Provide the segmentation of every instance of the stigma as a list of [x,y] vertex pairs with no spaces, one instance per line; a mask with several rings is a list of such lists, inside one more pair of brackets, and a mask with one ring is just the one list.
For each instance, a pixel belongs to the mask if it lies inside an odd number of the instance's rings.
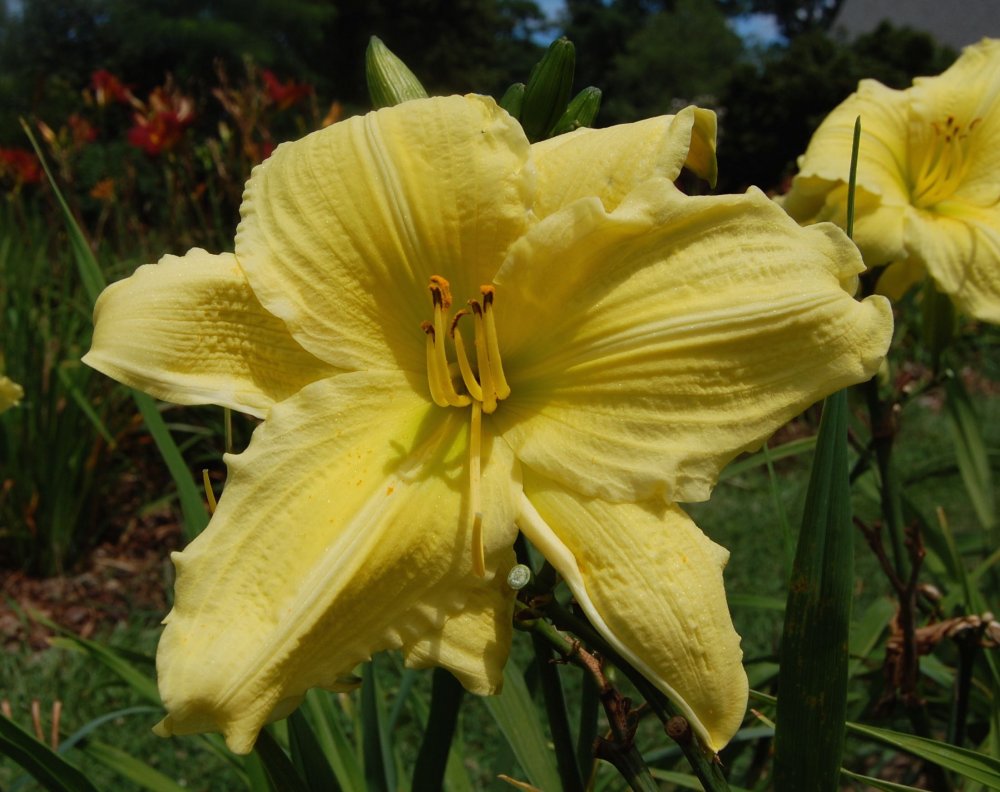
[[[421,325],[426,337],[427,378],[432,401],[440,407],[471,407],[469,458],[469,492],[467,521],[469,526],[472,552],[471,565],[474,574],[481,578],[486,575],[481,488],[482,415],[494,413],[500,401],[510,396],[511,390],[506,379],[500,357],[493,306],[495,295],[494,287],[490,285],[481,286],[479,299],[470,299],[465,307],[450,315],[452,300],[449,282],[440,275],[430,277],[429,290],[432,298],[433,318]],[[470,317],[473,324],[473,348],[475,365],[467,348],[459,326],[465,317]],[[450,363],[446,344],[450,337],[457,363]]]

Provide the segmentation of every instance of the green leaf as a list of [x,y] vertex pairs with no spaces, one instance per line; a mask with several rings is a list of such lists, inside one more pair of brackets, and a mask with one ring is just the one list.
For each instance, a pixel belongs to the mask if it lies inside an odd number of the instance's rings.
[[906,785],[890,782],[842,769],[841,772],[844,777],[861,782],[867,787],[884,790],[888,792],[922,792],[920,789]]
[[364,772],[358,761],[353,743],[349,740],[344,729],[340,711],[335,705],[331,694],[317,689],[312,689],[306,694],[304,706],[312,721],[315,735],[341,787],[349,792],[364,792],[365,788]]
[[161,704],[156,684],[152,677],[140,669],[110,646],[82,638],[64,630],[64,637],[50,639],[50,645],[57,647],[82,652],[90,655],[116,674],[145,700],[157,705]]
[[296,710],[288,718],[289,745],[292,761],[299,773],[306,781],[309,788],[313,790],[328,790],[332,792],[340,792],[340,786],[317,738],[304,714],[301,710]]
[[945,410],[961,476],[979,520],[989,532],[997,526],[995,491],[989,459],[983,439],[981,429],[982,424],[961,381],[956,375],[946,381],[946,393]]
[[291,760],[266,727],[260,731],[258,738],[254,747],[254,752],[260,759],[275,790],[279,792],[310,792],[309,788],[299,774]]
[[96,787],[76,768],[16,724],[0,714],[0,754],[7,756],[30,774],[45,788],[54,792],[97,792]]
[[523,672],[509,658],[504,670],[504,681],[502,694],[482,699],[514,753],[521,767],[527,775],[531,784],[543,790],[560,790],[560,779],[553,754],[547,747],[547,740],[539,716],[523,678]]
[[769,448],[733,462],[727,466],[720,475],[719,480],[724,481],[753,469],[775,462],[791,457],[813,452],[816,444],[816,437],[810,437],[788,442],[774,448]]
[[848,664],[848,643],[853,575],[853,556],[847,437],[847,395],[843,390],[827,398],[823,413],[786,608],[780,659],[779,690],[775,744],[775,782],[777,790],[837,790],[843,746]]
[[1000,789],[1000,759],[990,756],[930,739],[856,723],[848,723],[847,727],[852,733],[865,736],[893,746],[908,752],[983,785],[990,789]]
[[367,787],[374,792],[388,792],[395,789],[395,768],[393,762],[393,754],[388,736],[384,730],[385,715],[381,703],[375,671],[375,658],[362,666],[361,705],[362,734],[364,757],[364,771]]
[[445,668],[434,668],[433,675],[430,711],[424,730],[424,734],[414,768],[412,779],[412,790],[440,789],[444,778],[464,692],[461,683]]
[[[162,457],[167,465],[178,491],[184,518],[185,537],[189,542],[202,531],[208,521],[208,515],[196,483],[151,397],[133,390],[132,394]],[[79,224],[67,204],[49,167],[45,157],[29,127],[22,119],[21,124],[37,154],[63,213],[64,221],[82,283],[92,307],[107,283],[100,266]]]
[[86,755],[143,788],[155,792],[186,792],[186,787],[182,786],[146,763],[117,747],[98,741],[88,741],[79,747]]

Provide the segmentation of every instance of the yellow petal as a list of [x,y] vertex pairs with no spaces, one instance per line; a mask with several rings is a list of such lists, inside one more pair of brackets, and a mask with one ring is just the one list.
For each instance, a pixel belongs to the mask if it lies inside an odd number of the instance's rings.
[[82,361],[114,379],[168,401],[181,404],[217,404],[260,417],[275,403],[291,395],[308,383],[329,376],[335,369],[306,352],[295,342],[282,322],[266,311],[255,298],[232,254],[213,255],[195,248],[182,257],[165,255],[158,264],[139,267],[133,275],[108,287],[97,300],[92,348]]
[[947,133],[949,119],[959,127],[956,134],[964,140],[962,156],[964,173],[954,192],[954,198],[997,212],[997,202],[1000,197],[1000,60],[1000,39],[985,39],[978,44],[965,48],[955,63],[939,76],[917,78],[908,93],[911,109],[911,135],[917,137],[920,133],[936,136]]
[[0,376],[0,413],[1,413],[19,404],[24,395],[23,388],[17,383],[11,380],[6,376]]
[[603,129],[582,129],[532,145],[532,156],[538,169],[539,179],[535,213],[542,218],[582,197],[597,196],[607,209],[612,211],[636,185],[655,175],[674,181],[685,165],[714,186],[717,171],[715,154],[716,132],[716,116],[712,111],[690,106],[673,116],[663,116]]
[[498,276],[496,307],[500,346],[512,392],[495,413],[494,420],[523,463],[577,492],[616,501],[661,497],[669,502],[705,500],[722,466],[739,453],[758,447],[766,437],[809,405],[841,387],[867,379],[876,371],[892,336],[889,302],[879,296],[859,303],[851,296],[863,263],[845,234],[827,223],[802,228],[756,190],[744,196],[686,197],[667,181],[647,181],[609,216],[596,200],[578,202],[537,225],[514,250]]
[[344,689],[355,666],[380,649],[400,649],[417,665],[435,664],[451,669],[469,690],[487,694],[498,690],[510,639],[512,599],[505,577],[513,564],[514,498],[520,487],[512,454],[503,442],[483,437],[482,491],[486,577],[473,575],[468,508],[468,411],[439,409],[417,394],[402,374],[363,372],[344,374],[311,385],[273,408],[244,454],[228,458],[230,478],[209,528],[174,560],[177,568],[176,599],[159,647],[157,661],[160,692],[168,714],[158,729],[161,734],[221,731],[234,752],[249,752],[260,727],[270,718],[285,716],[309,687]]
[[885,296],[895,303],[902,298],[909,290],[920,282],[926,276],[926,271],[923,265],[915,259],[911,258],[901,261],[897,261],[890,264],[883,270],[879,276],[876,287],[876,292]]
[[727,607],[722,574],[729,552],[707,538],[679,507],[662,504],[615,504],[581,497],[545,479],[525,473],[525,490],[517,522],[524,533],[566,580],[591,623],[616,650],[677,705],[704,743],[715,752],[722,748],[738,730],[746,710],[748,683],[741,661],[740,639],[733,627]]
[[873,80],[861,80],[857,91],[830,113],[815,132],[805,153],[798,162],[800,172],[784,202],[786,210],[797,220],[804,221],[814,216],[825,198],[826,192],[848,182],[855,122],[860,115],[862,126],[857,175],[857,185],[887,204],[904,205],[909,204],[909,188],[905,169],[907,160],[908,106],[906,92],[891,89]]
[[389,368],[417,371],[424,369],[424,336],[419,327],[430,314],[429,277],[439,275],[450,281],[456,301],[478,296],[480,284],[489,283],[511,243],[522,234],[531,220],[534,174],[528,163],[530,147],[518,124],[486,97],[471,96],[417,100],[344,121],[281,147],[254,171],[245,194],[235,251],[253,289],[265,307],[286,321],[294,337],[307,349],[332,364],[348,369]]
[[1000,324],[1000,211],[996,206],[983,209],[953,200],[937,205],[934,213],[913,211],[906,228],[907,242],[914,259],[925,267],[940,289],[949,295],[961,310],[980,320]]

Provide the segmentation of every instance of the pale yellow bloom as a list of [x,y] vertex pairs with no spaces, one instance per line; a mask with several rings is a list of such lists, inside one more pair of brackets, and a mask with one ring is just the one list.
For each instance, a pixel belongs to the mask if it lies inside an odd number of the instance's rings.
[[736,732],[745,712],[747,683],[721,580],[727,552],[704,536],[674,502],[706,499],[721,467],[817,399],[874,373],[892,335],[888,305],[881,297],[858,303],[850,296],[863,265],[853,245],[832,225],[802,229],[762,195],[687,198],[672,183],[685,163],[704,177],[714,175],[714,115],[699,109],[603,131],[584,130],[531,147],[517,123],[487,98],[473,96],[418,100],[345,121],[281,147],[255,171],[247,187],[234,255],[197,250],[144,267],[100,296],[90,364],[129,384],[181,403],[214,402],[264,418],[245,453],[228,457],[229,481],[208,530],[176,558],[176,598],[158,652],[159,687],[168,712],[160,733],[222,731],[233,751],[247,752],[265,721],[288,714],[309,687],[345,689],[356,666],[377,651],[399,648],[410,666],[443,665],[476,694],[497,692],[511,639],[512,592],[506,583],[518,526],[560,571],[597,630],[681,708],[704,743],[717,750]]
[[908,90],[892,90],[873,80],[861,80],[857,91],[830,114],[818,128],[799,164],[800,171],[782,205],[798,221],[832,220],[842,226],[846,223],[847,184],[855,120],[860,114],[862,127],[857,180],[856,240],[869,267],[889,266],[880,280],[879,290],[896,298],[928,273],[940,290],[948,294],[961,309],[982,320],[1000,323],[1000,40],[987,39],[966,49],[956,63],[938,77],[917,78]]
[[19,404],[24,395],[23,388],[17,383],[13,381],[6,376],[0,375],[0,413],[1,413]]

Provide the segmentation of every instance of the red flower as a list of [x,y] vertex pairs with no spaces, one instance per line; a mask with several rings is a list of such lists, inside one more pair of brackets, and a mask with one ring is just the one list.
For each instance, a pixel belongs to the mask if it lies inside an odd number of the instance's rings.
[[136,125],[129,130],[128,139],[130,144],[145,151],[148,155],[156,155],[174,148],[181,140],[185,129],[194,121],[193,103],[191,99],[182,95],[178,92],[159,86],[151,93],[145,114],[139,112],[135,116]]
[[313,87],[305,83],[299,83],[294,80],[289,80],[283,83],[269,70],[264,69],[261,73],[268,95],[273,103],[277,105],[278,109],[283,110],[299,102],[313,91]]
[[97,132],[93,125],[86,119],[75,112],[69,116],[67,120],[71,133],[74,145],[80,147],[94,141],[97,136]]
[[99,106],[104,106],[112,102],[116,102],[124,104],[134,104],[134,98],[131,92],[115,75],[104,69],[99,69],[91,74],[91,84],[95,94],[96,100]]
[[0,174],[11,176],[15,184],[39,183],[42,179],[43,172],[39,161],[33,153],[23,148],[0,148]]

